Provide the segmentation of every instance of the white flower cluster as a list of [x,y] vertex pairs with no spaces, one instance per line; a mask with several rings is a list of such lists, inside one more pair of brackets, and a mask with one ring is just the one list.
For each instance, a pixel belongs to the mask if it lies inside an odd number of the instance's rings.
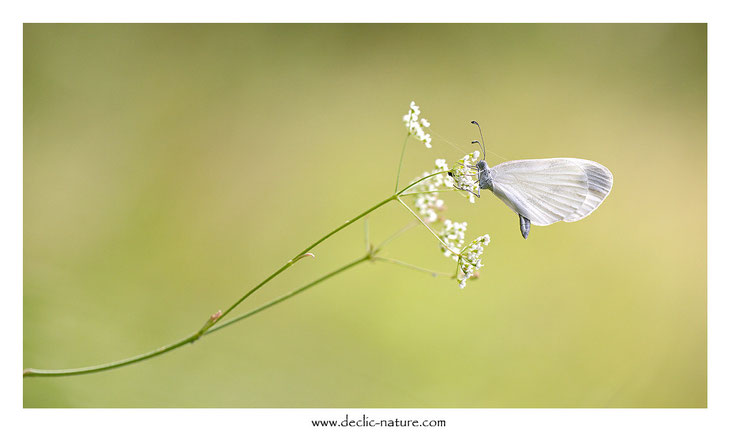
[[[419,193],[415,197],[414,205],[417,209],[420,216],[428,223],[432,223],[438,220],[437,213],[445,208],[444,201],[439,198],[439,193],[440,187],[452,188],[452,180],[447,174],[438,174],[418,184],[407,191],[410,193]],[[431,172],[423,172],[422,177],[439,172],[448,171],[449,167],[444,159],[437,159],[435,162],[435,169]]]
[[[468,166],[474,166],[479,159],[480,153],[476,151],[459,160],[451,171],[451,176],[444,174],[439,174],[422,181],[405,192],[410,193],[416,193],[414,203],[420,217],[429,225],[439,221],[438,212],[445,210],[446,206],[443,200],[439,198],[439,191],[448,188],[456,188],[477,193],[480,188],[475,176],[477,172]],[[475,272],[483,265],[480,258],[490,240],[488,235],[479,237],[464,248],[467,222],[455,222],[449,219],[442,218],[439,228],[435,227],[435,231],[444,243],[440,243],[441,252],[447,257],[457,262],[457,277],[460,288],[464,288],[468,279],[476,277]],[[422,177],[440,172],[449,171],[449,167],[445,159],[436,159],[435,168],[432,172],[423,172]],[[475,203],[474,195],[469,193],[470,202]]]
[[[464,288],[468,279],[477,277],[476,271],[483,266],[481,259],[485,246],[491,241],[488,235],[480,236],[465,247],[465,239],[467,222],[457,222],[441,217],[437,213],[446,210],[445,202],[439,198],[439,192],[453,188],[469,192],[467,195],[471,203],[475,203],[475,195],[479,194],[478,171],[474,168],[480,157],[480,152],[476,151],[466,155],[456,163],[451,170],[445,159],[436,159],[434,169],[430,172],[424,172],[421,177],[431,176],[403,192],[414,197],[414,204],[420,217],[425,223],[434,227],[432,232],[439,235],[441,252],[447,257],[457,262],[456,275],[460,288]],[[403,118],[409,132],[425,144],[427,148],[431,148],[431,137],[423,131],[423,127],[430,127],[429,122],[425,119],[419,119],[420,108],[412,101],[410,105],[410,111]],[[434,226],[438,221],[440,226]]]
[[483,267],[481,257],[484,252],[484,248],[490,241],[490,237],[486,234],[472,241],[466,249],[462,252],[458,261],[458,265],[461,273],[458,277],[460,289],[465,288],[467,280],[473,277],[477,277],[475,273],[479,268]]
[[475,194],[479,194],[479,182],[477,178],[478,171],[469,167],[475,165],[479,159],[480,155],[479,151],[474,151],[473,153],[466,155],[456,163],[454,168],[452,171],[452,177],[454,180],[454,187],[465,191],[469,192],[468,197],[471,203],[475,202]]
[[438,199],[436,194],[422,194],[417,196],[415,204],[419,212],[423,217],[426,222],[431,223],[435,222],[437,219],[437,211],[444,209],[444,200]]
[[410,109],[408,113],[403,116],[403,120],[410,134],[414,135],[418,140],[424,143],[427,148],[432,148],[431,143],[432,139],[430,135],[424,132],[423,127],[427,127],[431,126],[427,119],[423,118],[419,119],[420,110],[413,100],[410,105]]
[[458,261],[460,255],[456,255],[451,251],[461,251],[464,245],[467,222],[454,222],[448,219],[444,221],[444,225],[439,235],[443,242],[449,246],[447,249],[443,244],[439,246],[446,257],[451,257],[454,261]]

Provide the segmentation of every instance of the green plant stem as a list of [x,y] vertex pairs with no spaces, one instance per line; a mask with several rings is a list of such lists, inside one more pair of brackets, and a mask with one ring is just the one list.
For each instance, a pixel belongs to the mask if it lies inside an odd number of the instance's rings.
[[308,284],[301,287],[277,298],[248,312],[233,318],[212,328],[205,333],[206,335],[222,329],[228,326],[254,315],[283,301],[295,296],[320,283],[340,273],[368,260],[373,258],[371,254],[364,255],[365,256],[335,270]]
[[176,342],[146,353],[126,359],[101,365],[71,369],[52,370],[26,369],[23,376],[43,376],[47,377],[56,376],[68,376],[86,374],[104,371],[136,363],[162,354],[193,342],[201,337],[212,333],[254,315],[302,292],[338,274],[372,258],[371,253],[364,256],[329,273],[312,282],[289,293],[279,297],[251,311],[208,329],[199,334],[199,332],[194,333]]
[[[440,190],[428,191],[429,193],[440,192],[438,193],[445,192],[461,192],[461,191],[454,189],[450,189],[446,190]],[[411,192],[409,193],[403,193],[399,194],[400,197],[414,195],[422,194],[425,192]]]
[[[404,157],[405,154],[406,144],[411,133],[407,131],[407,134],[405,138],[402,146],[402,150],[398,167],[397,174],[396,182],[394,192],[398,191],[398,187],[400,178],[400,174]],[[412,114],[410,110],[409,115]]]
[[374,260],[384,262],[390,263],[412,269],[421,272],[427,273],[435,277],[441,276],[453,278],[456,276],[454,274],[442,272],[434,271],[421,267],[402,261],[394,259],[383,257],[375,256],[377,257],[373,257]]
[[307,253],[318,245],[346,227],[389,202],[397,198],[397,194],[394,194],[356,216],[355,218],[348,220],[306,248],[261,282],[245,294],[224,311],[219,320],[228,315],[231,311],[255,292],[278,275],[293,265],[297,258]]
[[403,202],[398,198],[400,194],[422,181],[437,175],[445,173],[443,172],[436,172],[421,178],[413,182],[404,188],[366,210],[355,217],[345,222],[303,250],[276,271],[250,290],[223,312],[219,319],[220,320],[226,316],[237,306],[247,298],[271,280],[285,270],[292,266],[297,259],[311,250],[338,232],[389,202],[393,200],[397,200],[403,204]]
[[[30,368],[23,370],[23,377],[39,376],[50,377],[78,375],[104,371],[136,363],[165,353],[194,342],[206,334],[229,325],[229,322],[210,328],[214,323],[219,322],[237,306],[275,277],[290,267],[305,254],[338,232],[389,202],[398,199],[399,195],[420,182],[445,172],[437,172],[418,179],[404,188],[366,210],[352,219],[348,220],[316,241],[296,255],[281,267],[241,297],[222,313],[216,313],[207,321],[201,329],[178,341],[149,352],[125,359],[109,363],[81,368],[49,370]],[[303,288],[306,289],[373,256],[380,248],[364,257],[333,272]],[[258,309],[263,310],[272,305],[291,297],[301,291],[297,290],[292,294],[276,300],[269,306],[265,305]],[[250,315],[249,313],[230,321],[230,323],[236,322]]]
[[418,222],[412,220],[407,224],[399,230],[390,236],[382,242],[377,246],[376,245],[376,250],[380,250],[384,248],[388,244],[412,228],[418,225]]

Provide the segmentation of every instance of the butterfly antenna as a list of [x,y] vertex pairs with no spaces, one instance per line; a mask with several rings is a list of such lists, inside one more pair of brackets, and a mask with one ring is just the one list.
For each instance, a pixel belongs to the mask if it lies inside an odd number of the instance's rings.
[[480,133],[482,142],[478,141],[473,141],[473,143],[477,143],[480,144],[482,151],[482,160],[485,160],[485,152],[486,154],[484,143],[484,138],[482,134],[481,128],[477,121],[471,121],[471,123],[476,125],[477,126]]

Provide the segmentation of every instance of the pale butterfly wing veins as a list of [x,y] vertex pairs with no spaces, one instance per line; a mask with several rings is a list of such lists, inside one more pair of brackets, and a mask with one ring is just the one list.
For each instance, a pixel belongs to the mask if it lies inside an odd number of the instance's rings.
[[489,189],[519,216],[520,227],[523,237],[527,239],[531,224],[541,226],[549,225],[560,221],[571,222],[581,220],[593,212],[604,200],[612,189],[613,175],[607,168],[598,163],[588,160],[572,158],[552,158],[548,159],[518,160],[505,162],[490,168],[483,159],[477,163],[479,183],[481,189]]

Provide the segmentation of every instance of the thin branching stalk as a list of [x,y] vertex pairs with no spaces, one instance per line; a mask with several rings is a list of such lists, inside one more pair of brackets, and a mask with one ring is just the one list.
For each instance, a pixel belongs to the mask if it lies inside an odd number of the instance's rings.
[[[462,191],[454,189],[450,189],[448,190],[430,190],[429,193],[433,193],[438,192],[436,193],[447,192],[460,192],[462,195]],[[400,197],[415,195],[419,195],[425,193],[423,192],[411,192],[409,193],[405,193],[399,194],[399,198]]]
[[413,221],[413,220],[379,244],[375,249],[379,250],[383,249],[386,245],[409,230],[419,225],[418,221]]
[[448,273],[435,271],[418,266],[399,260],[385,257],[375,256],[372,260],[389,263],[412,269],[421,272],[427,273],[435,277],[442,276],[451,278],[455,278],[457,276],[453,273]]
[[[404,140],[402,147],[402,149],[397,172],[395,188],[394,187],[394,192],[398,191],[398,187],[400,178],[400,174],[402,166],[405,153],[406,146],[408,139],[411,134],[412,133],[408,132]],[[409,115],[412,112],[410,111]]]
[[398,197],[396,198],[398,202],[411,213],[414,217],[420,221],[422,225],[426,227],[433,236],[450,252],[455,255],[459,255],[459,253],[454,251],[447,243],[445,243],[443,239],[431,229],[428,224],[421,219],[411,208]]
[[222,329],[230,325],[250,317],[283,301],[303,292],[308,289],[332,277],[361,263],[371,259],[371,255],[368,254],[329,273],[312,282],[275,299],[244,314],[229,320],[206,330],[202,334],[194,333],[176,342],[137,356],[109,363],[87,367],[71,369],[50,370],[32,369],[27,369],[23,372],[24,377],[29,376],[35,376],[52,377],[80,375],[105,371],[137,363],[160,355],[193,342],[199,338],[205,336]]
[[375,258],[371,254],[367,254],[359,259],[339,268],[304,286],[292,291],[273,300],[246,313],[231,319],[228,321],[212,328],[206,333],[206,335],[222,329],[228,326],[245,319],[286,300],[295,296],[320,283],[340,273],[366,261]]
[[[297,254],[281,267],[253,288],[247,292],[224,311],[213,314],[198,331],[178,341],[143,354],[114,362],[81,368],[69,369],[48,370],[29,368],[23,371],[23,377],[39,376],[52,377],[78,375],[106,371],[140,362],[166,353],[191,343],[212,332],[228,326],[289,298],[335,275],[375,256],[380,248],[370,252],[363,257],[340,268],[305,286],[286,295],[272,301],[248,313],[223,323],[223,318],[255,292],[303,257],[310,255],[309,251],[343,229],[391,201],[396,200],[408,208],[399,198],[399,195],[415,185],[429,178],[446,173],[445,170],[427,175],[417,180],[349,220],[348,220],[313,243]],[[412,211],[413,215],[421,221],[419,217]]]

